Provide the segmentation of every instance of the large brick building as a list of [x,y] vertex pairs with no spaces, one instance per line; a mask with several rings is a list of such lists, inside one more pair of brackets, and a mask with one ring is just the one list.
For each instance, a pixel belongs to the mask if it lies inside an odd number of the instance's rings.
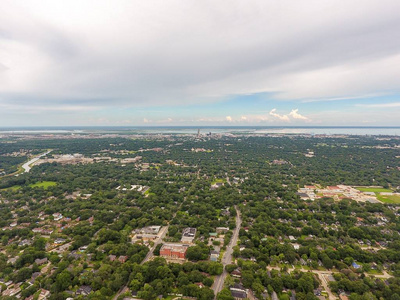
[[176,244],[164,244],[160,250],[160,256],[165,258],[176,259],[182,259],[184,260],[186,256],[186,252],[188,247],[188,245]]

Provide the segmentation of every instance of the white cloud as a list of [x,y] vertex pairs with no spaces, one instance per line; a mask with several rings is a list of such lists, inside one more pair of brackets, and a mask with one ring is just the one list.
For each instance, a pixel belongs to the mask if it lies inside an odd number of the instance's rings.
[[281,121],[288,122],[301,120],[304,121],[311,121],[309,118],[298,113],[298,109],[292,109],[290,113],[282,115],[277,113],[275,108],[269,112],[269,116],[270,115],[277,119]]
[[305,120],[309,120],[308,118],[298,113],[298,109],[293,109],[289,114],[289,116],[293,118],[294,119]]
[[231,116],[226,116],[225,120],[226,118],[226,121],[230,122],[234,121],[233,120]]
[[400,91],[398,80],[400,75],[400,1],[395,0],[303,1],[288,0],[243,2],[238,0],[202,1],[156,0],[152,1],[128,0],[107,1],[103,0],[51,0],[5,0],[0,3],[0,102],[7,103],[18,101],[21,107],[34,100],[40,107],[71,104],[86,106],[136,106],[193,104],[218,101],[231,95],[272,92],[280,99],[306,99],[355,98],[364,95]]
[[389,108],[400,107],[400,102],[394,102],[392,103],[371,104],[359,104],[355,106],[357,106],[371,108]]
[[288,115],[281,115],[277,113],[276,114],[276,109],[272,109],[269,114],[274,117],[282,121],[289,122],[290,120]]

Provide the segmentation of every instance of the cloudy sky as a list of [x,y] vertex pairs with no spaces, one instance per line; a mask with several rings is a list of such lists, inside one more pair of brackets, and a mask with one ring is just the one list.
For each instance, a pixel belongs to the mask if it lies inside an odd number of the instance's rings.
[[0,126],[97,125],[266,125],[337,125],[400,126],[400,0],[269,0],[251,1],[219,0],[101,1],[72,0],[64,1],[0,0]]

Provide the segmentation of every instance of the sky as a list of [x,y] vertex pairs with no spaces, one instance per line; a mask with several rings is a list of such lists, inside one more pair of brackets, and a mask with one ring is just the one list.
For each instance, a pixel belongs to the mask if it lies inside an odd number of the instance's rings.
[[241,0],[179,0],[107,0],[39,0],[0,0],[0,126],[214,126],[400,126],[400,1],[396,0]]

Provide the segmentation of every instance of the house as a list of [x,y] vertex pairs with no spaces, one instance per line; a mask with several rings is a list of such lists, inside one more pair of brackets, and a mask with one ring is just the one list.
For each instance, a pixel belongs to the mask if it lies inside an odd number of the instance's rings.
[[235,269],[237,270],[234,270],[231,274],[232,277],[241,278],[242,274],[241,276],[241,271],[239,269]]
[[186,252],[189,246],[188,245],[176,244],[165,244],[161,247],[160,252],[160,256],[165,258],[176,259],[184,260],[186,256]]
[[330,274],[331,275],[326,275],[326,278],[328,282],[331,282],[336,281],[334,277]]
[[284,160],[274,160],[273,159],[272,164],[277,165],[281,165],[288,164],[288,162]]
[[38,300],[40,300],[47,299],[50,295],[50,291],[43,289],[41,289],[41,291],[39,295]]
[[7,263],[9,263],[13,265],[15,264],[18,258],[19,257],[12,257],[14,258],[9,258],[7,261]]
[[20,294],[21,288],[18,286],[15,287],[10,289],[5,290],[2,294],[2,296],[9,296],[11,297],[17,295],[19,292]]
[[33,231],[31,232],[38,233],[45,235],[51,235],[53,232],[53,230],[51,229],[35,228],[31,230]]
[[35,281],[37,277],[38,277],[42,274],[40,272],[36,272],[34,273],[33,273],[30,281],[28,281],[32,284],[34,284]]
[[219,213],[223,216],[230,216],[230,213],[229,208],[225,208],[227,209],[224,209]]
[[54,221],[58,221],[62,219],[63,217],[61,213],[54,213],[53,215]]
[[182,235],[181,241],[183,242],[192,243],[195,237],[197,229],[195,228],[188,227],[183,230]]
[[217,261],[219,257],[219,254],[221,254],[217,251],[213,250],[212,252],[211,250],[210,259],[212,261]]
[[217,233],[225,233],[230,230],[229,229],[228,227],[217,227],[216,230]]
[[0,283],[4,284],[4,286],[5,284],[7,288],[8,287],[12,285],[13,284],[12,281],[4,282],[3,279]]
[[86,296],[90,294],[92,290],[93,289],[89,286],[82,286],[76,291],[76,295],[81,295]]
[[21,241],[21,242],[17,245],[21,247],[23,246],[27,246],[32,244],[32,241],[27,239],[25,239]]
[[247,293],[245,289],[239,285],[235,284],[234,286],[230,288],[230,290],[232,297],[234,297],[235,300],[238,300],[247,298]]
[[56,244],[61,244],[65,243],[66,240],[62,238],[58,238],[53,242]]
[[194,283],[200,288],[204,288],[205,286],[203,283],[199,282],[198,283]]
[[322,289],[320,288],[314,290],[314,295],[317,296],[321,296],[322,294]]
[[109,255],[108,257],[111,262],[112,260],[112,262],[116,260],[116,256],[114,255]]
[[217,182],[213,184],[212,184],[210,188],[210,190],[215,190],[223,186],[225,184],[222,182]]
[[72,252],[68,254],[68,257],[71,257],[76,260],[80,259],[82,256],[81,254],[76,253],[76,251],[72,251]]
[[355,262],[353,262],[352,265],[353,268],[358,269],[362,267]]
[[45,258],[39,259],[40,258],[36,259],[35,258],[35,263],[39,266],[44,264],[48,262],[48,258],[46,256]]
[[297,192],[296,195],[297,195],[303,200],[305,200],[310,199],[309,195],[306,193]]
[[339,295],[339,299],[342,300],[349,300],[348,296],[345,294],[343,293]]
[[140,232],[146,234],[150,234],[157,235],[159,232],[161,228],[161,226],[147,226],[149,227],[145,227],[140,230]]
[[122,263],[125,263],[128,258],[127,256],[121,256],[117,259]]

